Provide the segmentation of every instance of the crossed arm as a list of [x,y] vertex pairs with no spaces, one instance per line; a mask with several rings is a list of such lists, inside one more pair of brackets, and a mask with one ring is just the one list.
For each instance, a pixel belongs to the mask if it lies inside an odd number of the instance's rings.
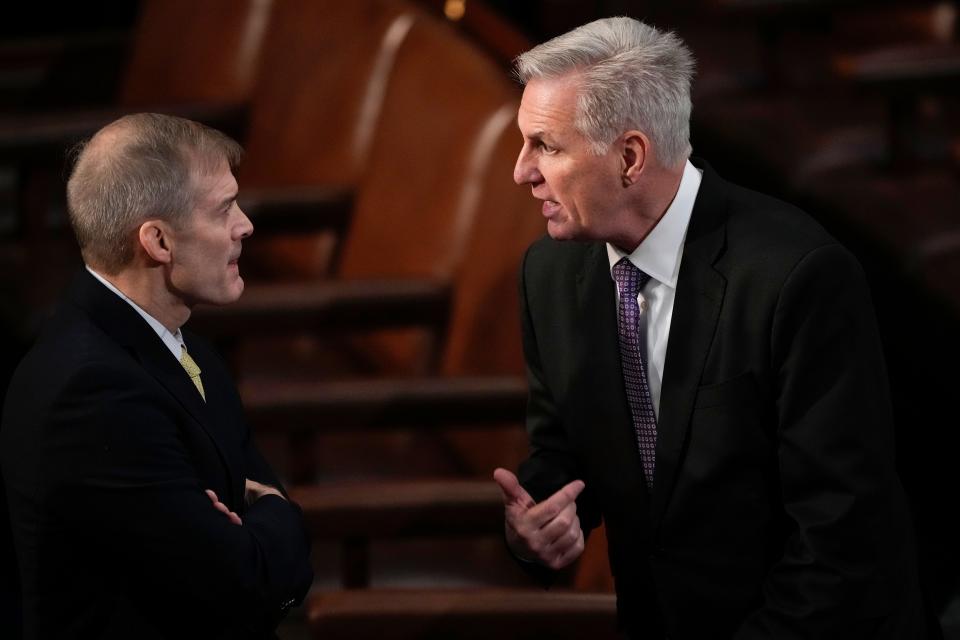
[[125,595],[148,610],[161,610],[175,603],[177,612],[202,611],[207,620],[220,620],[230,628],[271,628],[286,604],[302,598],[313,578],[309,562],[309,543],[298,507],[286,500],[271,473],[260,468],[259,454],[247,452],[247,473],[257,478],[245,480],[247,506],[241,518],[210,489],[206,489],[197,469],[196,450],[189,450],[176,418],[153,392],[121,378],[128,373],[98,370],[95,375],[77,376],[74,389],[67,389],[62,403],[73,410],[56,412],[58,423],[49,426],[49,460],[57,460],[56,471],[49,475],[57,517],[74,522],[93,553],[100,553],[132,588]]

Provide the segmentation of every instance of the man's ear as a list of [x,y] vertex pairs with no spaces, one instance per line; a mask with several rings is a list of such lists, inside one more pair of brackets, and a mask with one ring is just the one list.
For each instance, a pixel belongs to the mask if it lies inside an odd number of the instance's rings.
[[161,264],[168,264],[172,261],[171,232],[169,225],[159,220],[148,220],[141,225],[138,230],[138,239],[143,250],[152,261]]
[[641,132],[636,130],[630,130],[623,134],[622,141],[621,163],[622,167],[622,180],[624,186],[629,186],[635,183],[641,176],[647,163],[651,147],[649,138]]

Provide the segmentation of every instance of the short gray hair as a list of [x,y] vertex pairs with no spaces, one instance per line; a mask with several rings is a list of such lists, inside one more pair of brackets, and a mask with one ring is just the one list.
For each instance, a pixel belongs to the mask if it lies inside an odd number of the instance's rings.
[[631,18],[615,17],[591,22],[541,44],[515,59],[516,76],[524,84],[535,78],[555,78],[577,72],[581,81],[574,123],[577,129],[590,140],[594,151],[599,154],[605,152],[616,137],[629,128],[639,129],[652,139],[662,164],[669,166],[679,163],[690,156],[689,127],[691,108],[690,85],[695,65],[693,54],[673,32],[664,32]]
[[67,184],[67,201],[70,220],[86,263],[112,274],[130,263],[134,256],[135,236],[141,224],[150,219],[166,220],[176,227],[181,227],[194,207],[196,198],[194,173],[208,174],[215,171],[225,159],[234,172],[243,157],[243,148],[223,133],[196,122],[168,115],[143,113],[125,116],[103,128],[89,140],[78,145],[73,152],[75,163]]

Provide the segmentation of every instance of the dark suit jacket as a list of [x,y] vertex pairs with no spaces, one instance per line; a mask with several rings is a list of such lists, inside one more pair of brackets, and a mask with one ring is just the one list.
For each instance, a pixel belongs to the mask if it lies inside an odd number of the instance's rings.
[[532,452],[520,469],[520,481],[540,501],[574,478],[587,484],[577,504],[585,531],[605,520],[621,625],[644,639],[666,633],[671,639],[742,638],[923,638],[911,527],[902,490],[894,470],[893,431],[884,361],[864,275],[854,258],[804,213],[783,203],[727,183],[706,165],[686,238],[669,337],[659,415],[655,483],[651,496],[646,490],[622,377],[618,346],[615,292],[604,245],[540,240],[527,251],[521,277],[524,340],[531,395],[527,416]]
[[[201,371],[207,399],[205,403],[177,360],[136,311],[85,271],[78,276],[67,297],[15,373],[8,392],[0,432],[0,454],[22,584],[25,637],[233,638],[269,636],[285,610],[303,597],[313,578],[308,559],[309,543],[298,507],[274,495],[244,507],[244,478],[280,486],[255,447],[243,419],[240,399],[223,365],[201,339],[187,333],[184,338]],[[240,527],[213,508],[203,489],[211,489],[244,520]]]

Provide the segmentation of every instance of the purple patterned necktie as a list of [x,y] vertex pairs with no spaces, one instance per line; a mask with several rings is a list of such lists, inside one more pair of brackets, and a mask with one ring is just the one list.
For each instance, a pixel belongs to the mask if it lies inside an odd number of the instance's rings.
[[647,378],[645,337],[639,331],[640,311],[637,296],[650,277],[630,262],[628,258],[622,258],[613,268],[612,272],[619,289],[618,326],[621,361],[626,393],[632,416],[642,463],[644,476],[648,490],[653,487],[657,430],[656,419]]

